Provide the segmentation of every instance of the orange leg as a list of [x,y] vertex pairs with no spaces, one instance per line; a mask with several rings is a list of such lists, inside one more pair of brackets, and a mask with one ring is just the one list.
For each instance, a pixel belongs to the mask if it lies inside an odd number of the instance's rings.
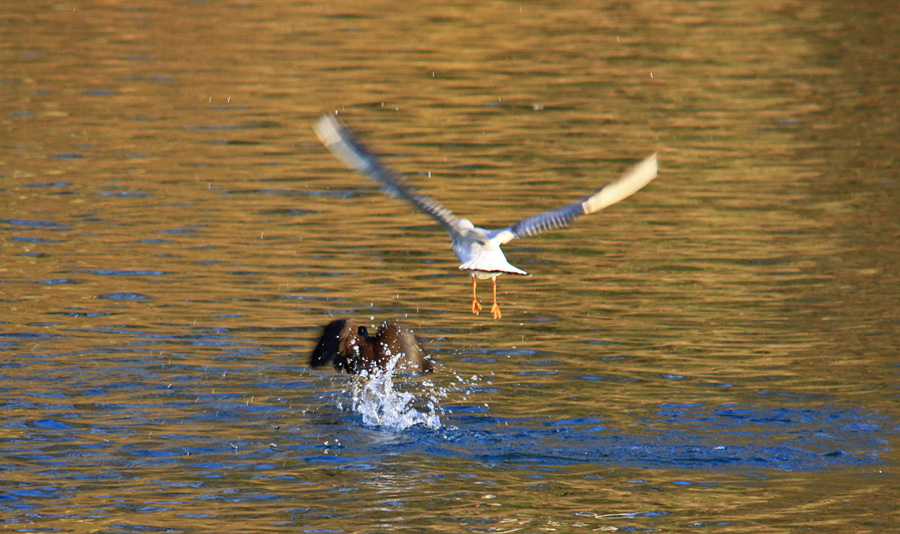
[[497,303],[496,294],[496,288],[497,286],[496,281],[496,277],[492,278],[493,284],[493,303],[491,311],[495,320],[502,318],[502,314],[499,307]]
[[476,287],[476,278],[472,275],[472,294],[473,298],[472,307],[472,313],[478,316],[482,308],[481,304],[477,302]]

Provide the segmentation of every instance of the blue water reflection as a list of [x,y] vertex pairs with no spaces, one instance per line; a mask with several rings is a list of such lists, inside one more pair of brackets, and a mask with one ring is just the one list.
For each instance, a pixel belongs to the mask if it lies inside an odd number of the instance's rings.
[[[557,467],[581,463],[613,467],[661,469],[707,469],[754,471],[765,470],[802,471],[877,465],[888,445],[884,438],[889,421],[863,410],[843,408],[797,409],[746,407],[714,408],[696,405],[690,414],[675,416],[666,409],[660,410],[657,419],[645,422],[658,430],[649,432],[641,426],[626,429],[609,427],[602,419],[546,420],[496,417],[471,413],[466,409],[453,410],[444,419],[444,427],[436,431],[414,426],[383,447],[364,439],[342,439],[340,450],[332,452],[352,462],[356,455],[390,456],[425,452],[437,456],[458,456],[484,464],[525,469]],[[343,423],[352,425],[355,418],[348,415]]]

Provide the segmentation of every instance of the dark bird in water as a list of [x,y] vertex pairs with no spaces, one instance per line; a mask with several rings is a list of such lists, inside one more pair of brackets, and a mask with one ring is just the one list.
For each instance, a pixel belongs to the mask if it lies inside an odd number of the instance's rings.
[[350,319],[334,320],[325,326],[310,359],[310,367],[317,368],[331,363],[338,372],[342,370],[352,375],[356,375],[364,371],[371,373],[385,370],[393,357],[400,357],[397,368],[405,366],[423,373],[432,371],[432,358],[426,355],[413,331],[396,323],[383,322],[379,331],[374,336],[370,336],[365,326],[355,327]]
[[393,197],[403,199],[420,211],[436,220],[450,235],[454,252],[461,262],[459,269],[468,271],[472,278],[472,312],[478,315],[482,308],[476,297],[476,279],[491,279],[493,283],[493,305],[491,309],[494,320],[502,316],[496,300],[496,278],[502,274],[529,275],[526,271],[519,269],[508,262],[500,247],[510,241],[565,227],[580,216],[597,212],[630,196],[641,189],[657,176],[657,155],[653,154],[617,179],[581,198],[559,208],[526,217],[505,228],[492,230],[477,227],[469,219],[459,218],[432,198],[420,193],[397,173],[385,165],[345,126],[333,116],[325,114],[315,124],[313,129],[323,144],[344,164],[379,184],[383,192]]

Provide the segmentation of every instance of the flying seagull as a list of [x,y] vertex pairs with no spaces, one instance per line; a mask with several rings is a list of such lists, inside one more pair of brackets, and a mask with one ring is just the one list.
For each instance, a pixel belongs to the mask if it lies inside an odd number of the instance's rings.
[[654,153],[619,178],[588,195],[563,207],[529,216],[503,229],[489,230],[477,227],[468,219],[456,217],[453,213],[431,198],[420,193],[401,176],[383,164],[351,131],[332,115],[326,113],[312,126],[321,142],[345,165],[377,182],[386,195],[405,200],[418,210],[432,217],[447,231],[452,240],[452,249],[461,262],[459,269],[469,271],[472,278],[472,312],[478,315],[482,308],[477,299],[476,279],[493,279],[493,303],[491,311],[495,320],[502,317],[496,298],[496,277],[503,274],[528,275],[526,271],[519,269],[508,262],[500,247],[513,240],[568,226],[576,217],[597,212],[630,196],[652,181],[657,175],[657,157]]

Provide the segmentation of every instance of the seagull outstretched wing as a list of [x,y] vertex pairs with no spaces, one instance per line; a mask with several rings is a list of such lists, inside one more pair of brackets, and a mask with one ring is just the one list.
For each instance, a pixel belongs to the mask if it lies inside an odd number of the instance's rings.
[[591,194],[577,201],[557,209],[543,212],[524,218],[505,229],[498,232],[496,237],[501,245],[514,239],[532,236],[547,231],[566,227],[577,217],[597,212],[630,196],[642,188],[655,178],[657,174],[657,157],[654,153],[616,180],[598,189]]
[[430,216],[443,226],[452,238],[456,239],[462,231],[459,225],[459,219],[449,210],[433,199],[420,193],[397,173],[383,164],[377,156],[365,147],[354,134],[332,115],[326,113],[312,127],[322,143],[331,151],[333,155],[348,167],[370,178],[381,186],[382,191],[393,197],[403,199],[420,211]]

